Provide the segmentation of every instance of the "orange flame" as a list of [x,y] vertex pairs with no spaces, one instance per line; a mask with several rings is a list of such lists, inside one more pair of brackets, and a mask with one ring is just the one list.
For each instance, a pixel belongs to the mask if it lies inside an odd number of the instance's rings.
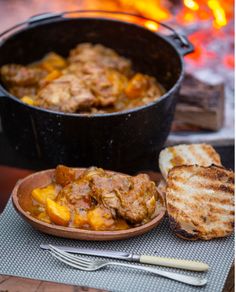
[[215,26],[220,28],[221,27],[226,25],[227,23],[225,12],[223,8],[218,0],[209,0],[208,3],[209,8],[211,9],[215,18],[215,23],[214,21]]
[[184,0],[184,5],[190,9],[194,11],[195,11],[199,10],[199,6],[197,2],[193,0]]
[[165,8],[162,3],[162,0],[119,0],[120,3],[125,7],[140,13],[142,15],[158,20],[165,20],[169,18],[170,16],[169,10]]
[[156,31],[157,31],[159,26],[157,22],[156,24],[156,22],[147,20],[147,21],[144,22],[144,26],[150,30],[155,32]]

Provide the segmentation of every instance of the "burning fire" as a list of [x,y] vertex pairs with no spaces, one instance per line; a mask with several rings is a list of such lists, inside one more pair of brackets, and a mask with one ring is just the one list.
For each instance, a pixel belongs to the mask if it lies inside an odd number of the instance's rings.
[[[115,0],[121,5],[116,9],[139,14],[142,16],[166,23],[187,35],[189,39],[193,44],[195,48],[195,52],[187,56],[187,70],[191,72],[195,72],[197,68],[201,70],[205,68],[211,68],[214,72],[219,71],[221,76],[226,76],[225,71],[234,69],[234,41],[233,43],[234,35],[233,21],[234,17],[234,0],[152,0]],[[154,21],[148,20],[144,21],[140,20],[139,24],[142,24],[149,29],[153,31],[159,30],[160,26]]]
[[[181,19],[185,22],[189,23],[197,20],[198,19],[203,20],[212,19],[215,28],[219,28],[223,27],[227,25],[227,14],[233,14],[234,0],[225,1],[215,0],[183,0],[179,10],[180,10],[176,17]],[[171,1],[153,0],[119,0],[119,4],[127,10],[135,11],[136,12],[147,17],[152,18],[159,21],[167,21],[174,16],[170,10],[170,5]],[[159,28],[152,23],[148,22],[144,25],[152,30],[158,29]]]
[[[227,25],[226,13],[221,3],[219,3],[223,1],[216,0],[200,1],[188,0],[184,0],[184,5],[189,9],[195,12],[199,15],[200,19],[202,15],[204,19],[204,14],[210,16],[211,12],[214,19],[214,25],[216,28],[220,28]],[[204,9],[205,13],[203,14],[202,12]]]
[[[234,16],[234,0],[102,0],[85,0],[81,1],[75,0],[60,0],[56,1],[36,0],[32,0],[32,6],[28,8],[36,7],[35,11],[38,11],[39,4],[43,3],[44,10],[57,12],[61,11],[83,9],[94,10],[98,9],[111,11],[120,11],[134,13],[151,19],[153,20],[143,20],[140,18],[134,19],[133,17],[110,14],[109,17],[116,18],[123,20],[137,23],[146,27],[154,32],[158,30],[162,33],[160,25],[156,21],[162,22],[174,28],[179,32],[186,35],[193,44],[195,48],[195,52],[186,57],[187,68],[192,72],[197,68],[210,68],[219,70],[219,67],[226,68],[232,71],[234,64],[234,28],[233,24]],[[28,5],[21,7],[27,13]],[[26,18],[33,14],[32,11],[24,18]],[[226,75],[222,68],[222,76]],[[76,12],[75,17],[79,16]],[[10,19],[7,16],[6,20]]]
[[119,0],[120,4],[128,9],[130,9],[134,10],[142,15],[161,21],[163,21],[169,18],[169,12],[167,8],[161,3],[164,1],[158,0]]
[[199,4],[193,0],[184,0],[184,5],[188,8],[194,11],[200,10],[199,9]]

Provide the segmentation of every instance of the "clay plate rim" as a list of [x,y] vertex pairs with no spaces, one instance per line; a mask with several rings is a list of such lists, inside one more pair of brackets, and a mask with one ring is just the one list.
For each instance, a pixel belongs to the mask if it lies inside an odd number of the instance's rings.
[[[23,218],[27,222],[36,229],[48,234],[66,238],[75,239],[92,240],[94,241],[99,240],[113,240],[129,238],[131,237],[140,235],[149,231],[160,224],[165,215],[165,210],[162,210],[159,214],[146,224],[136,227],[125,230],[111,231],[98,231],[88,230],[70,227],[66,227],[55,225],[50,224],[39,220],[33,217],[27,212],[22,208],[19,202],[18,193],[19,189],[23,184],[28,183],[38,177],[44,176],[48,178],[52,177],[56,169],[49,169],[47,170],[39,171],[25,177],[17,182],[12,192],[12,199],[13,205],[16,210]],[[73,168],[78,172],[82,172],[86,168]],[[114,173],[112,170],[108,172]],[[161,194],[163,201],[165,200]]]

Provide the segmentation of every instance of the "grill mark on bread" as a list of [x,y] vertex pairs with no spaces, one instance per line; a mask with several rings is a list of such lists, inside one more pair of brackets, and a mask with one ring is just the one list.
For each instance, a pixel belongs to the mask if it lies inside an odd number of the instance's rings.
[[[199,162],[200,166],[202,163],[203,165],[202,156],[198,154],[197,147],[198,149],[197,145],[192,144],[194,145],[189,145],[189,150],[194,158],[194,160]],[[190,162],[191,164],[191,161]]]
[[[210,203],[211,202],[225,204],[229,204],[233,202],[232,198],[232,194],[234,191],[234,189],[229,187],[226,190],[223,198],[220,198],[221,192],[219,192],[219,190],[221,191],[221,186],[211,185],[204,186],[204,185],[197,183],[192,183],[192,188],[190,189],[194,191],[191,191],[188,192],[190,193],[195,192],[195,194],[191,196],[193,199],[198,198],[202,199]],[[172,184],[171,188],[172,192],[170,193],[169,194],[169,198],[170,198],[176,201],[181,200],[178,196],[178,191],[183,193],[188,191],[188,190],[188,186],[184,185],[185,184],[180,185],[176,184]],[[188,197],[185,197],[185,200],[188,201]],[[194,192],[195,187],[198,191],[197,193],[195,190]]]
[[[219,166],[212,165],[208,167],[201,167],[197,174],[201,179],[200,181],[204,183],[208,183],[208,185],[211,181],[209,180],[215,180],[216,182],[217,183],[223,187],[224,186],[228,189],[231,185],[234,191],[234,186],[232,186],[233,183],[234,185],[234,173],[231,171]],[[178,182],[182,182],[182,183],[186,181],[186,177],[181,177],[182,168],[183,169],[189,165],[182,165],[180,166],[176,166],[174,172],[170,171],[168,177],[174,180],[174,183]],[[190,172],[185,174],[188,176],[188,179],[194,178],[194,175],[192,175],[190,170]],[[188,169],[191,170],[191,168]],[[220,183],[218,182],[221,181]]]
[[221,191],[225,193],[230,193],[230,194],[234,192],[234,188],[231,186],[230,185],[228,186],[224,184],[216,185],[210,184],[212,185],[208,185],[208,187],[209,187],[213,190],[217,191]]
[[227,182],[228,180],[228,178],[226,174],[225,173],[221,173],[217,171],[215,172],[216,171],[212,172],[203,171],[199,173],[199,177],[200,176],[203,178],[205,178],[213,180],[224,180],[224,182]]
[[[179,209],[184,209],[189,215],[190,216],[198,218],[198,219],[204,217],[208,218],[207,222],[214,222],[218,219],[222,220],[223,222],[223,218],[219,218],[223,215],[230,217],[233,221],[234,217],[234,208],[228,208],[230,209],[225,208],[218,204],[212,203],[208,204],[207,208],[201,205],[197,205],[193,203],[188,203],[188,206],[180,204],[180,201],[173,201],[174,206]],[[210,217],[205,214],[211,214]],[[206,209],[203,212],[202,208]],[[169,206],[169,204],[166,205]]]
[[165,179],[167,178],[169,172],[173,167],[183,165],[192,165],[209,166],[213,164],[221,166],[220,158],[218,154],[211,145],[203,144],[198,144],[186,145],[184,144],[176,146],[167,148],[161,151],[159,158],[159,166],[162,173]]
[[221,160],[219,155],[211,146],[206,144],[202,144],[202,147],[206,153],[207,153],[208,157],[214,157],[215,164],[217,165],[221,165]]
[[203,167],[199,166],[188,166],[176,166],[170,171],[168,176],[166,194],[167,210],[171,227],[177,236],[187,239],[193,240],[200,239],[208,240],[212,238],[227,236],[232,233],[234,224],[234,201],[233,203],[234,187],[233,182],[234,175],[232,171],[227,170],[222,167],[216,166]]
[[172,165],[173,166],[180,165],[184,164],[185,161],[183,157],[180,156],[177,152],[175,147],[171,147],[170,146],[169,151],[172,155],[172,160],[171,158],[170,162]]
[[[229,197],[231,197],[231,194],[234,193],[234,187],[229,185],[227,186],[223,184],[219,183],[212,183],[208,184],[203,182],[191,181],[191,188],[187,185],[184,184],[184,180],[180,181],[175,181],[171,184],[171,188],[176,191],[184,191],[187,189],[194,190],[192,189],[197,188],[199,192],[197,195],[198,195],[199,197],[200,193],[207,195],[210,193],[208,192],[212,192],[212,196],[218,197],[216,196],[220,195],[223,192],[226,198]],[[207,186],[207,191],[206,189]],[[214,191],[214,195],[213,193]]]
[[214,203],[213,203],[211,204],[210,204],[209,208],[209,212],[217,212],[218,215],[222,214],[221,215],[225,214],[232,215],[234,214],[234,211],[233,210],[229,211],[228,209],[221,207],[218,205],[218,207],[214,206]]

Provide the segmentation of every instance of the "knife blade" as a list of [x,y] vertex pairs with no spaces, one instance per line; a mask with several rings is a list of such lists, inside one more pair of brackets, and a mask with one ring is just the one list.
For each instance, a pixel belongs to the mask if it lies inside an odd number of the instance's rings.
[[[106,250],[90,249],[74,247],[64,246],[55,246],[55,247],[63,251],[76,254],[91,255],[111,258],[129,261],[133,262],[137,262],[146,264],[150,264],[163,266],[175,268],[184,269],[194,271],[204,271],[208,270],[209,266],[205,263],[197,261],[162,257],[145,255],[136,255],[136,254],[117,251]],[[49,245],[47,244],[41,244],[40,247],[45,250],[50,250]]]

